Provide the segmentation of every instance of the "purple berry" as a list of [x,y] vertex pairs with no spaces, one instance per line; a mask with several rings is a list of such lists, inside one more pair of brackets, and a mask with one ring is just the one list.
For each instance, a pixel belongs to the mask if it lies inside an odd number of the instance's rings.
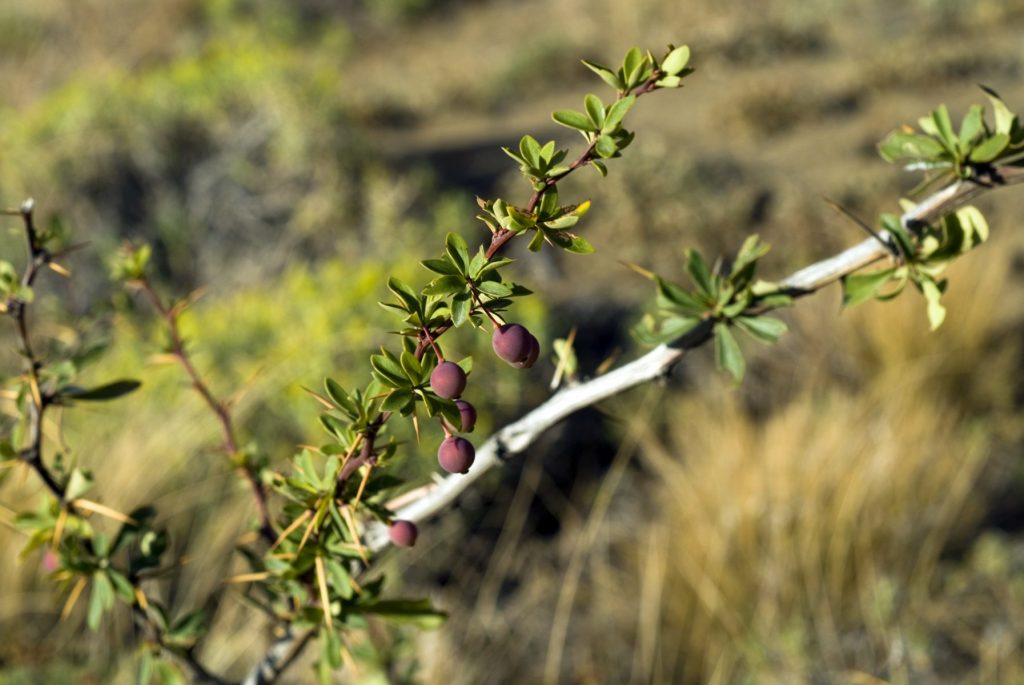
[[531,350],[531,334],[525,327],[515,323],[508,323],[495,329],[492,338],[492,346],[495,353],[498,357],[511,364],[523,361],[527,358]]
[[475,449],[469,441],[460,437],[448,436],[441,444],[438,451],[438,460],[442,468],[449,473],[467,473],[475,458]]
[[473,431],[477,417],[477,413],[474,406],[467,401],[459,399],[455,401],[460,413],[461,419],[461,423],[460,432],[469,432]]
[[530,349],[525,359],[519,362],[513,363],[512,366],[516,368],[530,368],[534,365],[538,358],[540,353],[540,345],[538,340],[531,334],[530,337]]
[[410,547],[415,544],[418,534],[417,526],[412,522],[404,520],[394,520],[389,529],[389,536],[392,542],[397,546]]
[[440,397],[446,399],[452,399],[460,396],[467,385],[467,376],[459,365],[449,361],[443,361],[432,372],[430,378],[431,390]]

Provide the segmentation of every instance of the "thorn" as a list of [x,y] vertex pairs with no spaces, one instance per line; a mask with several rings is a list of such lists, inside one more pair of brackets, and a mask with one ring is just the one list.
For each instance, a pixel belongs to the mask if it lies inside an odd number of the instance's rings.
[[634,263],[621,260],[617,260],[621,264],[627,268],[648,279],[652,280],[656,277],[655,273]]
[[864,230],[881,244],[897,259],[903,258],[897,247],[883,237],[865,222],[848,210],[837,203],[826,197],[824,200],[831,208],[852,221]]

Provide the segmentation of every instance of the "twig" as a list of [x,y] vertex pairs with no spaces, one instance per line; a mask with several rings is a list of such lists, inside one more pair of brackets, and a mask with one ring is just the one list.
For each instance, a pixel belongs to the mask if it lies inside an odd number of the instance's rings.
[[[149,300],[154,308],[165,321],[171,338],[171,353],[188,376],[192,386],[215,416],[221,428],[223,451],[234,460],[239,450],[231,413],[227,404],[217,399],[192,362],[181,335],[179,324],[180,309],[176,306],[167,306],[161,299],[150,281],[144,277],[135,282]],[[277,537],[270,515],[267,490],[260,480],[258,471],[245,461],[240,459],[238,468],[250,487],[257,507],[260,526],[260,534],[266,542],[273,544]]]
[[[66,488],[60,484],[43,461],[43,427],[44,415],[52,400],[48,393],[44,393],[40,383],[40,373],[44,364],[36,355],[31,344],[27,320],[28,303],[20,297],[7,301],[7,310],[14,319],[30,391],[28,419],[29,438],[28,446],[19,451],[18,457],[32,468],[63,507],[69,506],[65,499]],[[27,261],[21,282],[22,288],[31,288],[41,268],[49,262],[51,256],[41,241],[35,227],[33,214],[34,200],[26,199],[16,213],[21,216],[26,236]]]
[[[29,417],[29,445],[19,452],[19,458],[29,464],[58,501],[64,512],[79,509],[109,514],[113,511],[88,500],[68,500],[66,485],[61,485],[43,460],[43,422],[46,409],[54,402],[54,397],[40,386],[40,373],[45,365],[32,348],[27,321],[27,301],[18,297],[7,302],[7,310],[13,316],[30,386]],[[24,225],[28,255],[27,263],[21,282],[22,288],[32,288],[41,268],[51,263],[53,255],[43,244],[35,227],[33,214],[34,202],[28,198],[18,210]],[[161,641],[159,630],[137,600],[133,607],[133,615],[143,628],[149,631],[164,653],[172,655],[191,670],[194,682],[211,683],[215,685],[227,685],[225,681],[207,670],[189,649],[184,651],[167,646]],[[81,578],[77,587],[85,588],[85,580]],[[137,588],[137,578],[132,578],[132,583]],[[73,606],[73,601],[66,606]]]

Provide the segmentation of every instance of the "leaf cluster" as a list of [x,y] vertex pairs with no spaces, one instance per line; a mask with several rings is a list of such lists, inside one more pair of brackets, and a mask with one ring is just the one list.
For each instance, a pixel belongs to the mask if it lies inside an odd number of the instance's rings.
[[938,183],[946,183],[956,178],[966,179],[983,177],[1000,165],[1024,165],[1024,129],[1018,116],[1012,112],[994,91],[986,89],[994,114],[994,122],[987,121],[984,106],[976,104],[971,106],[962,119],[959,130],[955,130],[946,105],[941,105],[928,115],[918,120],[920,133],[906,126],[889,134],[879,145],[879,153],[886,161],[903,164],[907,170],[922,170],[927,172],[924,180],[913,194],[920,193]]
[[672,342],[684,336],[703,323],[709,324],[716,343],[716,359],[718,367],[730,373],[735,381],[741,380],[745,372],[745,360],[731,329],[737,328],[755,340],[768,344],[774,343],[789,329],[782,320],[762,315],[766,311],[788,305],[793,301],[774,284],[755,279],[758,261],[768,253],[770,247],[753,234],[742,245],[734,260],[728,264],[719,259],[712,268],[696,250],[686,250],[684,268],[692,287],[688,289],[653,273],[640,271],[656,283],[655,312],[646,314],[634,331],[641,341],[652,345]]
[[931,329],[936,330],[944,320],[946,311],[940,300],[947,286],[947,281],[939,277],[951,261],[980,245],[988,238],[989,228],[983,214],[974,206],[967,206],[944,216],[938,223],[914,226],[912,230],[904,226],[899,217],[893,214],[882,214],[879,226],[891,236],[899,257],[896,265],[880,270],[848,275],[843,278],[843,306],[852,306],[871,299],[886,301],[899,295],[908,283],[913,283],[925,298],[927,305],[927,313]]

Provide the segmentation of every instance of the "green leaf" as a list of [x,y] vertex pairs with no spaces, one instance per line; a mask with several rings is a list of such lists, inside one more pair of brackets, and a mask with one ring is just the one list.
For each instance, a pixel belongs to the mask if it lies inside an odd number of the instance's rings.
[[1007,107],[1001,98],[992,91],[987,90],[993,108],[995,120],[995,133],[1011,135],[1016,117]]
[[756,339],[763,342],[770,343],[775,343],[777,339],[788,331],[788,327],[782,320],[771,317],[761,316],[754,317],[740,316],[734,320],[737,326]]
[[601,128],[602,132],[609,133],[618,129],[625,116],[636,101],[636,95],[629,95],[627,97],[617,100],[609,109],[605,118],[604,124]]
[[544,231],[544,236],[554,244],[559,247],[569,252],[577,254],[590,254],[595,251],[594,247],[585,239],[577,235],[563,231]]
[[658,302],[661,306],[674,305],[684,313],[691,315],[700,315],[708,310],[706,306],[678,285],[655,275],[654,277],[659,297],[662,301]]
[[466,291],[454,296],[451,303],[451,316],[453,323],[456,327],[460,326],[467,320],[471,306],[470,294]]
[[538,216],[545,219],[556,215],[559,208],[558,205],[559,198],[556,186],[549,186],[543,193],[538,204]]
[[973,206],[966,206],[957,210],[953,216],[959,221],[966,237],[961,251],[965,252],[986,241],[989,235],[989,226],[982,212]]
[[625,90],[626,86],[614,71],[599,64],[585,60],[581,60],[584,65],[599,76],[606,84],[617,90]]
[[864,274],[851,274],[842,278],[843,296],[842,307],[851,307],[873,298],[881,288],[892,280],[897,268],[891,268]]
[[399,279],[392,277],[387,281],[387,286],[390,291],[398,297],[407,312],[414,313],[419,312],[419,298],[412,288]]
[[938,284],[930,277],[921,277],[916,281],[927,302],[927,313],[930,324],[930,330],[936,330],[944,321],[946,314],[946,309],[941,303],[942,290]]
[[450,260],[456,267],[460,273],[465,274],[468,272],[468,266],[470,261],[468,245],[462,236],[455,233],[451,232],[446,235],[446,251]]
[[[341,646],[337,634],[326,626],[322,626],[319,631],[319,635],[321,650],[321,661],[333,669],[339,669],[342,665]],[[331,677],[329,671],[327,677],[329,683]]]
[[376,373],[377,377],[383,382],[393,387],[407,387],[409,384],[401,367],[395,360],[383,355],[372,355],[370,359],[371,366]]
[[959,133],[959,138],[962,149],[969,149],[974,140],[979,134],[983,133],[984,128],[983,119],[983,108],[979,105],[972,105],[963,119],[961,125]]
[[538,252],[541,250],[545,236],[543,230],[537,229],[527,248],[533,252]]
[[335,559],[328,557],[324,557],[324,565],[327,578],[332,589],[340,596],[345,599],[351,599],[354,594],[351,576],[344,567],[344,566]]
[[753,278],[753,269],[747,273],[743,273],[751,266],[770,251],[770,245],[761,241],[758,235],[754,234],[749,236],[745,240],[738,253],[732,265],[731,281],[735,282],[739,278],[746,280]]
[[436,408],[441,414],[453,427],[461,427],[461,413],[455,401],[437,398],[436,402],[438,406]]
[[487,263],[487,256],[482,246],[480,246],[477,252],[469,263],[469,273],[472,278],[477,278]]
[[174,645],[184,647],[191,647],[207,632],[206,619],[206,612],[202,608],[188,613],[178,620],[165,636],[166,641]]
[[543,222],[545,227],[552,230],[563,230],[571,228],[577,224],[580,217],[572,213],[568,213],[560,217]]
[[428,259],[422,261],[421,264],[430,271],[443,275],[460,275],[458,268],[452,262],[447,259]]
[[596,160],[592,160],[590,163],[599,173],[602,177],[606,177],[608,173],[606,163]]
[[325,389],[330,399],[343,411],[352,418],[356,418],[359,414],[358,409],[340,384],[330,378],[325,378]]
[[445,275],[431,281],[423,290],[423,294],[430,296],[446,296],[464,291],[467,287],[465,276]]
[[141,386],[141,382],[133,379],[123,379],[89,389],[83,389],[71,386],[62,389],[59,393],[62,397],[68,398],[78,401],[106,401],[116,399],[132,392]]
[[1008,145],[1010,140],[1008,135],[1004,133],[997,133],[983,141],[971,151],[969,157],[971,161],[981,163],[987,163],[994,160],[1005,150]]
[[605,109],[603,104],[599,98],[591,94],[585,95],[585,109],[591,121],[596,129],[600,129],[604,126],[605,118]]
[[139,662],[139,669],[137,677],[137,681],[138,685],[150,685],[153,672],[153,653],[146,648],[141,651]]
[[507,297],[512,295],[512,289],[504,284],[493,281],[482,281],[476,284],[478,290],[493,297]]
[[955,153],[958,149],[958,140],[953,130],[953,126],[946,105],[942,103],[932,114],[932,116],[937,134],[944,145],[949,151]]
[[124,601],[129,604],[135,603],[135,589],[127,578],[121,573],[112,569],[108,569],[108,575],[113,584],[117,595]]
[[319,421],[326,431],[338,438],[344,436],[348,429],[348,425],[337,417],[331,414],[323,414],[319,417]]
[[690,51],[689,47],[684,45],[673,49],[665,58],[660,67],[662,71],[671,76],[679,74],[688,64],[690,57]]
[[403,349],[399,358],[400,364],[407,377],[415,383],[419,382],[424,374],[424,370],[423,366],[416,356],[408,351]]
[[626,84],[627,88],[637,85],[634,79],[643,65],[644,61],[644,56],[638,48],[632,47],[627,52],[623,61],[623,73],[626,78]]
[[555,122],[567,127],[579,130],[585,132],[593,132],[598,130],[586,115],[573,110],[561,110],[553,113],[552,117]]
[[694,283],[704,296],[714,300],[716,296],[714,285],[706,263],[702,256],[696,250],[688,249],[686,252],[686,271]]
[[87,624],[90,630],[94,631],[98,629],[103,613],[113,607],[114,599],[114,590],[110,580],[104,571],[98,571],[93,574],[90,599],[87,616]]
[[186,681],[179,669],[173,664],[169,663],[163,659],[156,659],[154,662],[154,668],[157,681],[162,685],[185,685]]
[[90,490],[94,482],[93,477],[89,473],[78,468],[74,468],[69,476],[65,491],[65,498],[69,500],[77,499],[85,494]]
[[879,145],[879,153],[887,162],[896,162],[909,159],[914,160],[928,160],[937,159],[946,152],[945,148],[934,138],[918,134],[901,131],[897,131],[889,134]]
[[735,338],[727,325],[723,323],[716,323],[714,327],[716,359],[717,366],[731,374],[735,382],[741,381],[745,372],[745,360]]
[[536,218],[533,214],[529,214],[513,206],[509,205],[507,209],[510,222],[509,228],[518,232],[528,229],[536,225]]
[[448,615],[444,612],[435,609],[427,598],[420,600],[382,600],[369,604],[350,606],[349,610],[354,613],[371,614],[393,622],[402,623],[411,623],[422,629],[429,629],[436,628],[443,624]]
[[595,147],[595,150],[600,157],[607,158],[612,158],[618,151],[615,141],[610,136],[600,136],[597,140]]
[[541,161],[540,156],[541,148],[537,140],[527,134],[522,137],[519,144],[519,150],[522,157],[531,167],[536,169],[541,167]]

